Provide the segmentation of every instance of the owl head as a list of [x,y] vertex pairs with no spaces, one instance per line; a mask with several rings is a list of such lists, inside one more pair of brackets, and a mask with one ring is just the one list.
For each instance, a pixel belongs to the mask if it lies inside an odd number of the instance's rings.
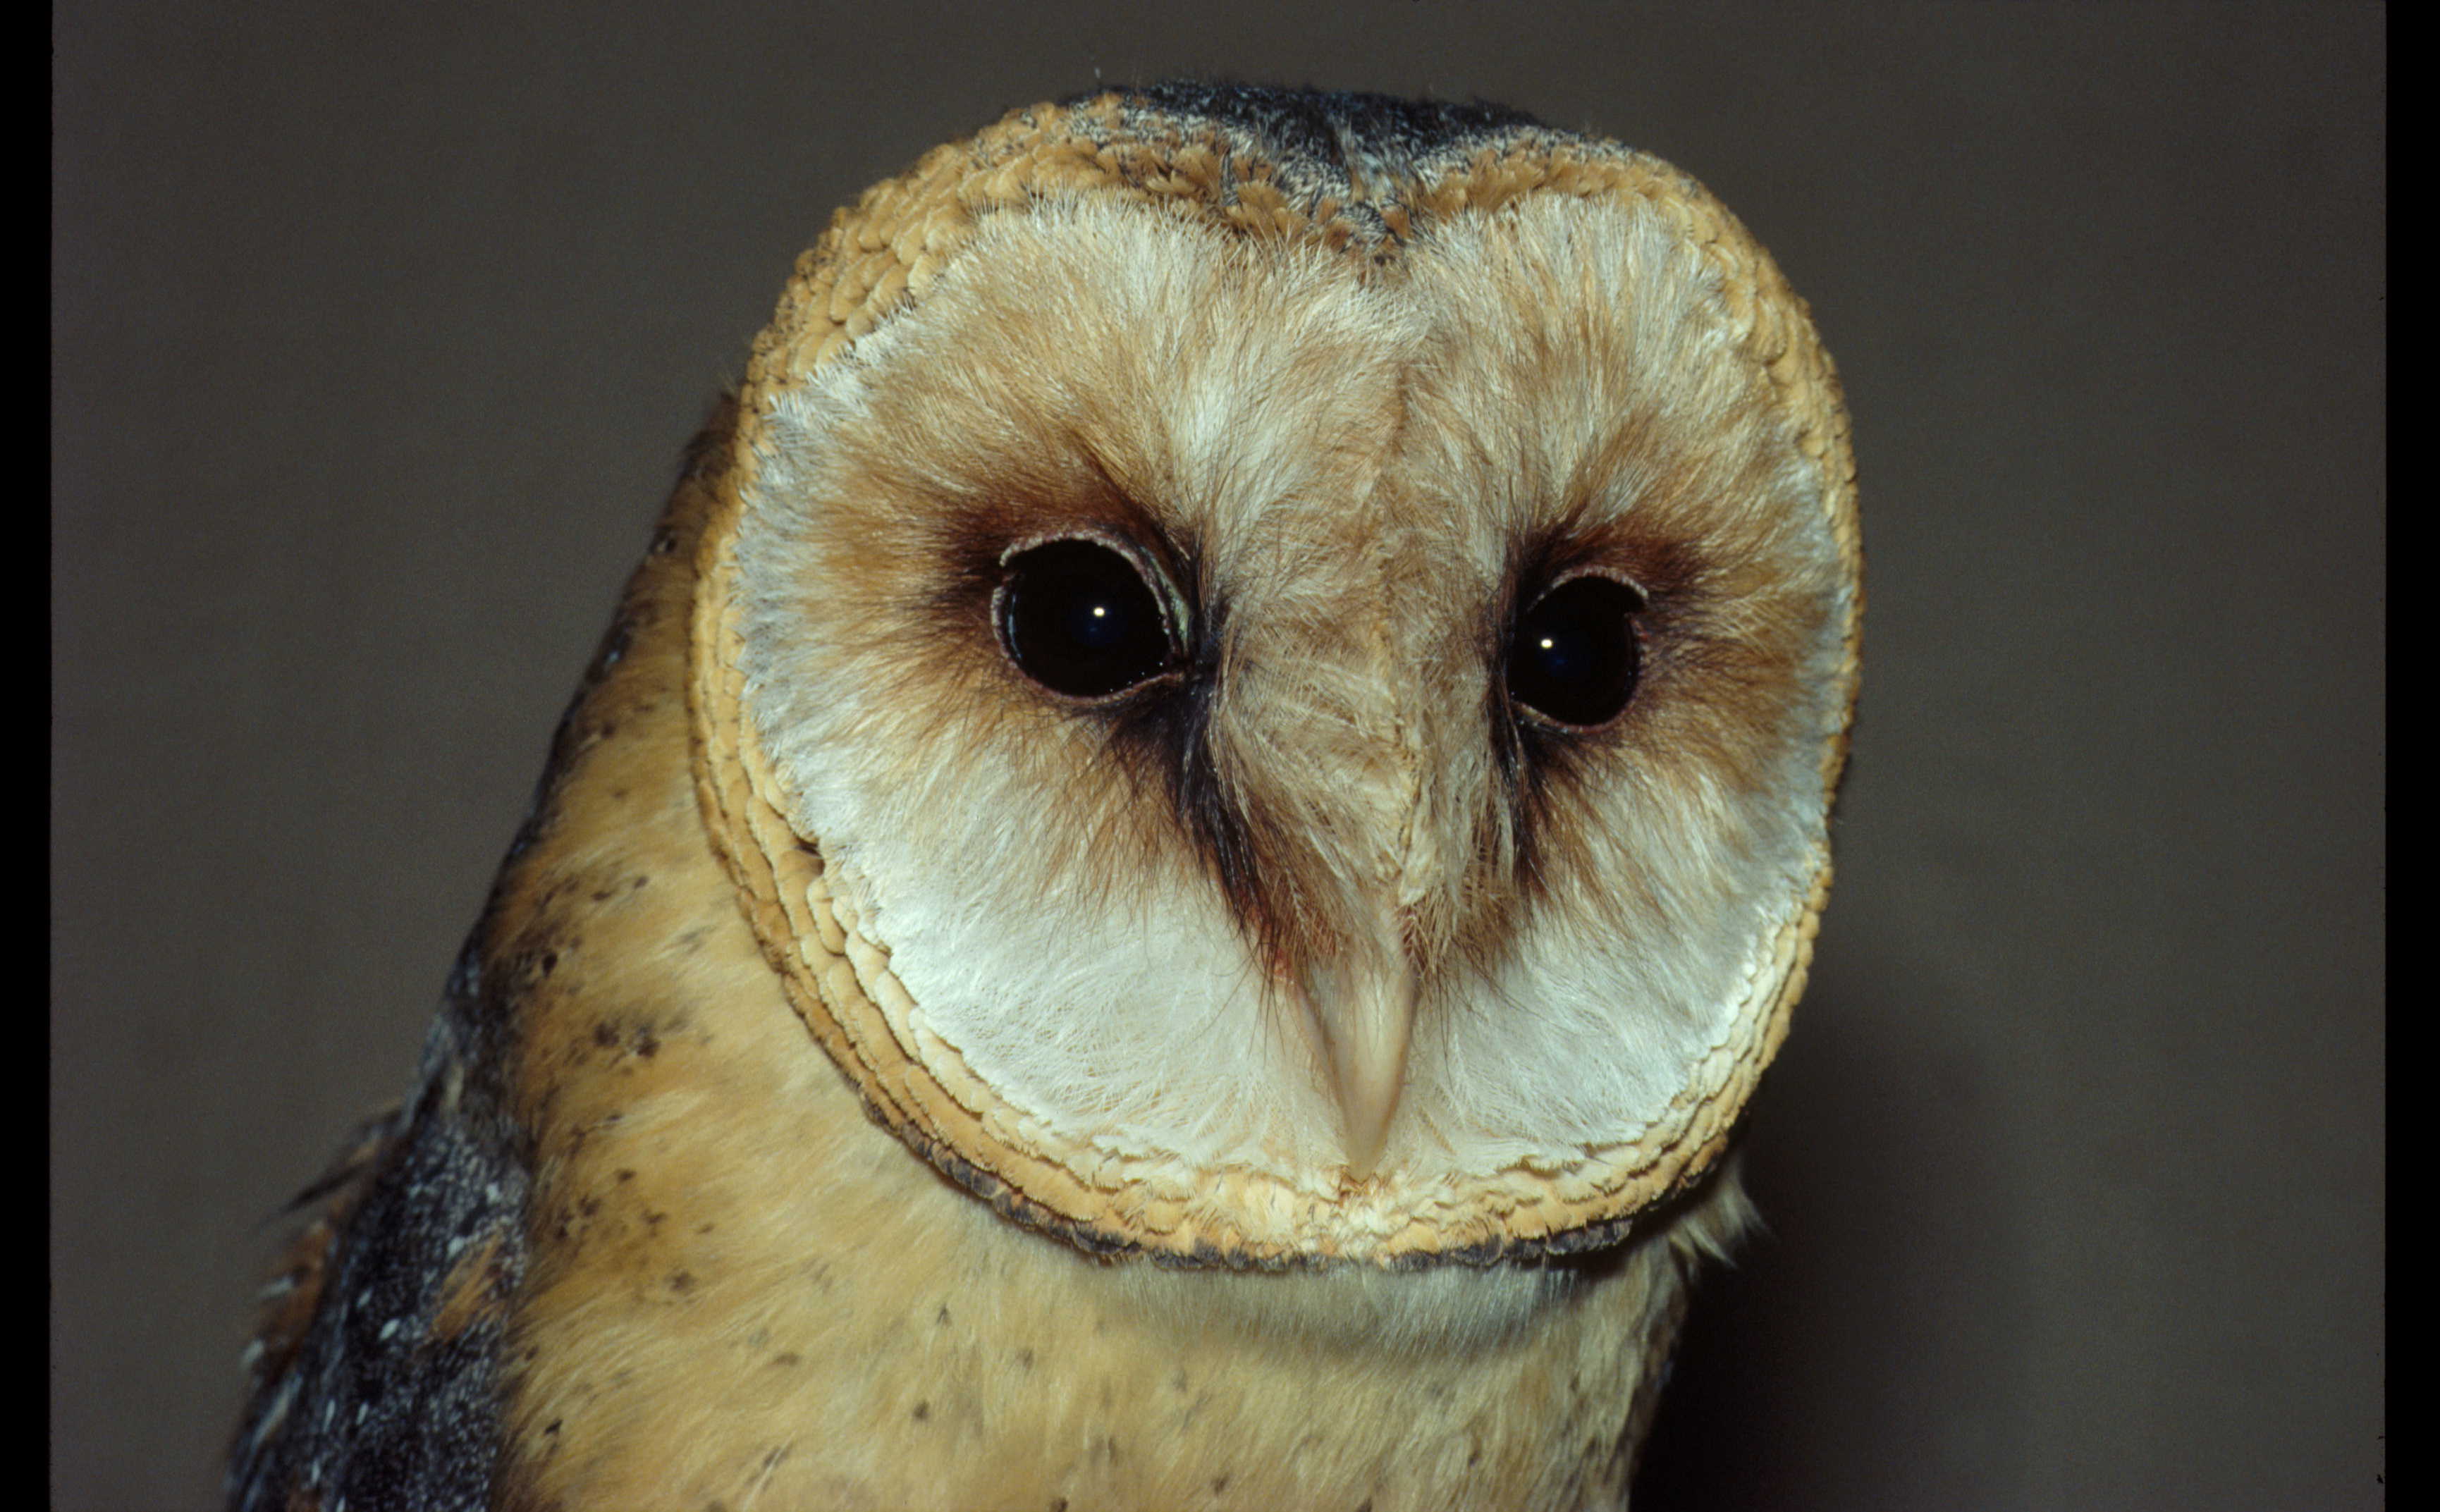
[[1707,1171],[1786,1027],[1829,880],[1827,820],[1857,682],[1860,559],[1847,426],[1835,377],[1803,307],[1745,228],[1691,179],[1651,157],[1490,108],[1175,84],[1023,110],[866,193],[803,258],[753,357],[700,571],[690,659],[695,777],[715,843],[805,1026],[907,1146],[1008,1214],[1089,1250],[1244,1268],[1480,1261],[1602,1244]]

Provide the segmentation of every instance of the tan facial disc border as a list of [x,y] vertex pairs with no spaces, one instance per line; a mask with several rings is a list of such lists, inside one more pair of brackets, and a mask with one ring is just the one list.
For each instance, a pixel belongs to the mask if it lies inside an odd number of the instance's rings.
[[777,400],[924,291],[986,216],[1063,199],[1109,196],[1263,239],[1313,240],[1376,266],[1394,260],[1410,227],[1539,193],[1643,199],[1714,263],[1745,351],[1767,372],[1822,483],[1825,511],[1850,582],[1838,728],[1825,733],[1821,771],[1826,792],[1836,789],[1858,673],[1861,552],[1848,421],[1834,370],[1801,301],[1741,224],[1692,179],[1652,157],[1558,132],[1514,127],[1357,216],[1338,198],[1295,205],[1261,158],[1211,121],[1153,116],[1116,93],[1078,104],[1018,110],[972,139],[934,149],[906,174],[870,188],[799,259],[774,320],[756,341],[740,403],[736,458],[704,538],[690,659],[694,770],[708,828],[795,1009],[883,1122],[932,1164],[1011,1216],[1095,1253],[1140,1253],[1174,1262],[1270,1269],[1352,1260],[1389,1265],[1472,1262],[1582,1249],[1619,1237],[1636,1215],[1681,1192],[1715,1164],[1801,994],[1831,875],[1825,836],[1817,845],[1810,896],[1782,927],[1730,1028],[1670,1106],[1634,1142],[1589,1149],[1567,1170],[1504,1170],[1428,1211],[1351,1221],[1365,1194],[1351,1189],[1337,1205],[1282,1200],[1276,1183],[1246,1171],[1161,1179],[1050,1144],[1037,1125],[975,1077],[954,1047],[912,1025],[913,1004],[889,969],[887,948],[866,939],[827,885],[816,838],[796,834],[780,812],[780,789],[745,715],[735,553],[742,507],[758,477]]

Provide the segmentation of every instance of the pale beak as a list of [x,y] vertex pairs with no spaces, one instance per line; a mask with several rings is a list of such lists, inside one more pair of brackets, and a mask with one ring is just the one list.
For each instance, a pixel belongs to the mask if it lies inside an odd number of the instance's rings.
[[1388,960],[1346,960],[1306,971],[1303,991],[1310,1019],[1319,1040],[1342,1121],[1350,1173],[1359,1180],[1372,1176],[1386,1146],[1390,1128],[1404,1091],[1408,1053],[1419,992],[1416,970],[1402,952],[1390,952]]

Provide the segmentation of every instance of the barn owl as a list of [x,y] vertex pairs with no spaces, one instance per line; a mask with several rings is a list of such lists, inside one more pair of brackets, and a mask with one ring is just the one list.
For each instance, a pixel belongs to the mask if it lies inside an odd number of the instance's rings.
[[411,1094],[335,1167],[268,1307],[229,1478],[236,1507],[1554,1508],[1622,1505],[1695,1267],[1747,1221],[1727,1146],[1800,992],[1829,877],[1827,826],[1857,673],[1860,560],[1848,424],[1805,307],[1726,208],[1660,160],[1494,107],[1176,82],[1021,110],[869,191],[802,257],[740,386],[703,435],[554,744],[537,799],[453,976]]

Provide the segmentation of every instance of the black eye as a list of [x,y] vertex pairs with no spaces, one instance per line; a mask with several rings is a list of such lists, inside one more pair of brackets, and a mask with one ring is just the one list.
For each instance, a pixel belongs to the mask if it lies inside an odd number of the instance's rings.
[[1095,541],[1067,538],[1032,547],[1008,558],[996,605],[997,625],[1005,651],[1019,669],[1050,690],[1076,698],[1099,698],[1121,691],[1164,672],[1173,661],[1174,638],[1158,599],[1135,561],[1121,552]]
[[1624,709],[1636,687],[1641,661],[1639,638],[1631,617],[1644,607],[1643,596],[1625,584],[1606,577],[1588,575],[1572,578],[1549,591],[1518,618],[1507,652],[1506,680],[1511,700],[1554,722],[1583,728],[1606,724]]

